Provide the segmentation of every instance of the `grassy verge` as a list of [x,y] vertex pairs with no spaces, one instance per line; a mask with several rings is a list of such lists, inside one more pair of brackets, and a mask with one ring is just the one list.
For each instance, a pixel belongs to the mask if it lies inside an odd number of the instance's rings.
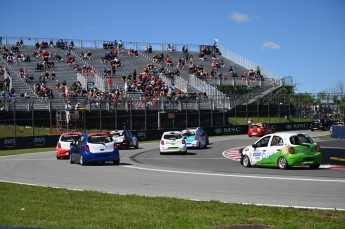
[[184,200],[172,198],[144,197],[133,195],[122,195],[108,194],[91,191],[73,191],[65,189],[60,189],[5,183],[0,183],[0,225],[42,228],[158,228],[224,228],[236,225],[265,225],[274,228],[344,228],[345,222],[345,211],[284,208],[222,203],[215,201],[203,202]]
[[33,153],[40,152],[55,151],[55,147],[51,148],[51,147],[49,148],[40,148],[24,149],[20,149],[8,150],[4,150],[0,151],[0,156],[16,155],[20,154]]

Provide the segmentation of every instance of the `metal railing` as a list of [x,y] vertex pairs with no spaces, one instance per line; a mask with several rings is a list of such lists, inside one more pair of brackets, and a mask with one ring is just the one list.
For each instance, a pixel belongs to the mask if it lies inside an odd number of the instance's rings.
[[[20,97],[15,100],[0,98],[0,125],[1,133],[5,133],[9,136],[16,136],[17,125],[24,125],[28,131],[32,130],[32,135],[35,136],[37,127],[50,127],[54,133],[60,133],[69,129],[77,130],[96,129],[111,129],[126,128],[134,130],[153,130],[158,128],[169,129],[180,129],[193,126],[211,127],[237,125],[245,125],[245,120],[262,121],[273,123],[283,122],[287,123],[294,122],[308,122],[320,117],[327,117],[335,119],[344,118],[343,102],[344,95],[334,94],[306,94],[284,95],[270,94],[265,96],[260,94],[250,96],[240,95],[234,95],[229,98],[224,98],[223,102],[219,104],[220,99],[216,100],[199,96],[182,98],[174,97],[145,97],[136,93],[131,93],[126,97],[114,99],[75,97],[71,98],[43,99],[44,107],[38,98],[25,99]],[[241,104],[229,110],[225,105],[227,101],[231,104]],[[255,102],[250,103],[252,96],[259,97]],[[71,116],[68,123],[66,118],[68,112]]]

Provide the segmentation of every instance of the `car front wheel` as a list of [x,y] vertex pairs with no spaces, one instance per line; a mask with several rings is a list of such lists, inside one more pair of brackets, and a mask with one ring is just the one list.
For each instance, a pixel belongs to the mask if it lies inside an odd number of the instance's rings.
[[287,169],[288,168],[288,164],[287,160],[283,157],[280,157],[278,160],[278,167],[281,169]]
[[80,165],[84,166],[85,164],[83,157],[83,156],[81,153],[79,161]]
[[320,166],[320,164],[313,164],[308,166],[312,169],[318,169]]
[[251,165],[249,157],[246,155],[244,155],[242,161],[243,166],[246,167],[251,167]]

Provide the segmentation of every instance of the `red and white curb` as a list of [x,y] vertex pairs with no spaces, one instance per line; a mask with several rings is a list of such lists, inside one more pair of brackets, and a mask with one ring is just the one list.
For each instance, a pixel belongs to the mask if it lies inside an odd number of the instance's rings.
[[234,148],[223,151],[222,155],[226,158],[236,161],[240,161],[241,157],[240,152],[241,149],[245,147],[236,147],[238,148]]

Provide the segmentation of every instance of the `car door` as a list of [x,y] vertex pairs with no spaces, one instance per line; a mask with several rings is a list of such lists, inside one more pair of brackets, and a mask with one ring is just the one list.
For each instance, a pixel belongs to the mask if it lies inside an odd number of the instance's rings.
[[84,144],[84,135],[80,136],[80,137],[76,143],[75,147],[74,145],[75,148],[73,160],[76,161],[78,161],[79,162],[81,154],[82,154],[82,148]]
[[265,164],[270,165],[276,165],[276,163],[278,159],[278,155],[277,153],[282,149],[284,145],[284,141],[283,138],[277,135],[272,135],[272,137],[266,150],[266,154],[267,160],[266,158]]
[[251,158],[251,164],[253,165],[257,164],[260,165],[264,165],[267,163],[265,159],[267,158],[267,150],[269,146],[270,138],[271,140],[271,135],[263,137],[256,142],[253,146],[253,150],[250,156]]

